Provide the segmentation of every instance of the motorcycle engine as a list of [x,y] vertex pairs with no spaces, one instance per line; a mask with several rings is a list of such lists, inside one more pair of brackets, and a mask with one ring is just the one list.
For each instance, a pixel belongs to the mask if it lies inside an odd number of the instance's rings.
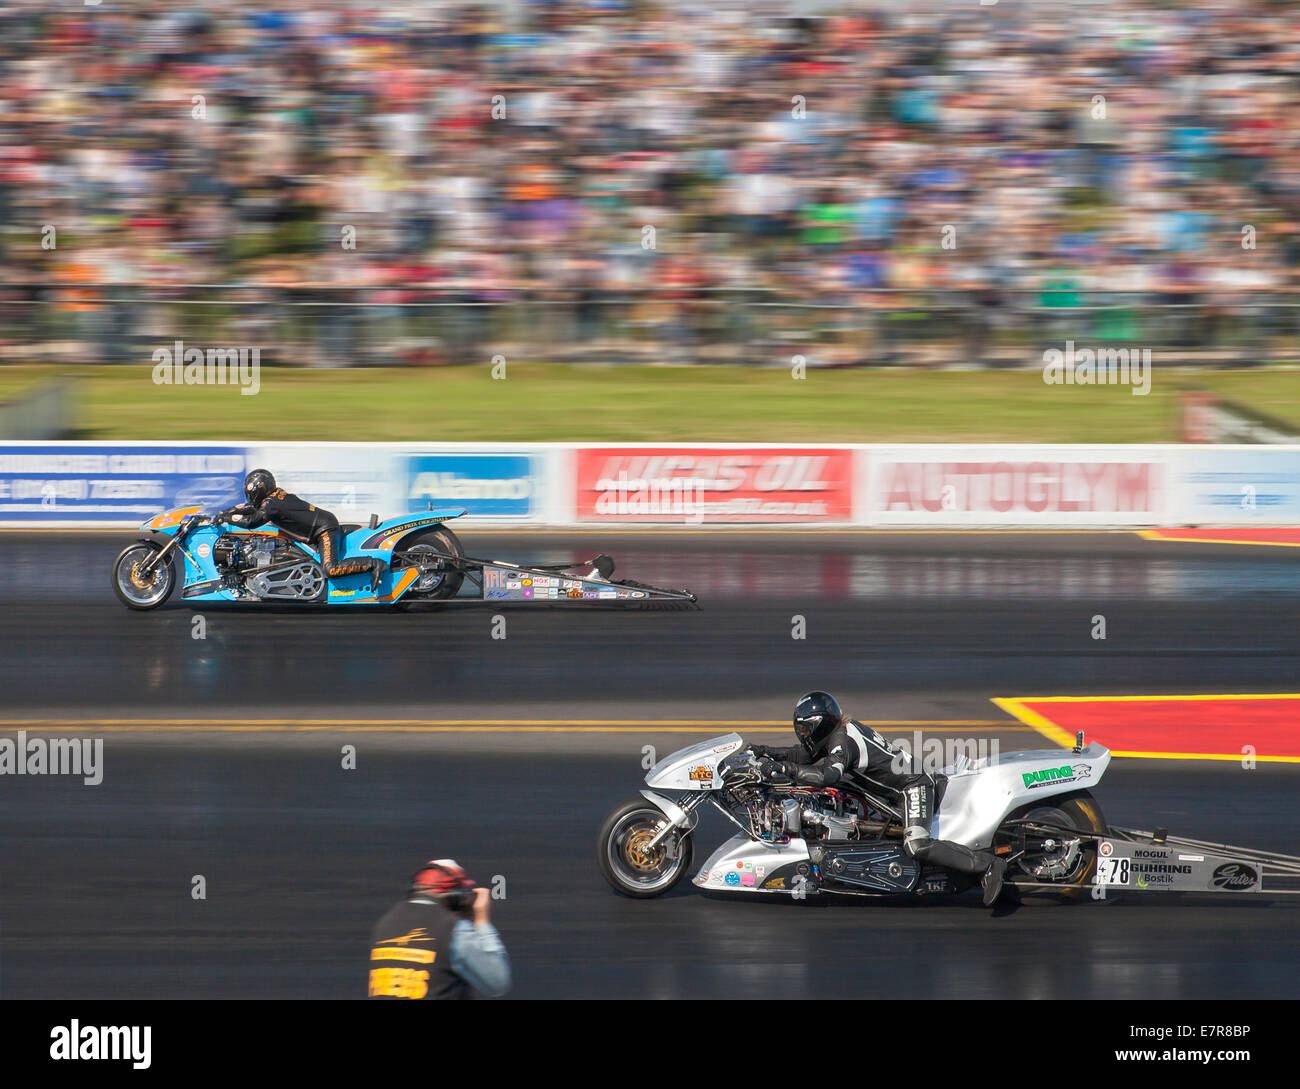
[[845,812],[844,798],[833,794],[816,793],[806,797],[787,797],[772,803],[769,816],[770,826],[774,833],[801,837],[808,841],[845,842],[861,838],[865,831],[857,815]]
[[270,566],[284,558],[288,548],[280,540],[268,534],[247,536],[233,534],[224,534],[213,544],[213,560],[217,569],[223,573],[240,573]]

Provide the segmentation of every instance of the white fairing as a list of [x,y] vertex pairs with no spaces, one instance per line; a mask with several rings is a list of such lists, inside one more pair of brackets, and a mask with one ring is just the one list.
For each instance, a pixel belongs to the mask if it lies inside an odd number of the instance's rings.
[[692,880],[693,884],[709,890],[790,895],[789,878],[783,879],[783,888],[763,888],[764,884],[780,869],[789,865],[808,861],[809,856],[805,842],[796,836],[786,844],[778,845],[755,841],[746,835],[738,834],[722,844],[707,860]]
[[1096,744],[1090,744],[1079,753],[1062,749],[1016,752],[1000,756],[995,764],[977,763],[967,770],[948,772],[948,784],[930,831],[932,838],[954,841],[976,849],[990,846],[997,828],[1010,812],[1023,806],[1038,803],[1050,804],[1053,797],[1096,786],[1112,758],[1108,749]]
[[712,790],[720,788],[722,784],[718,766],[725,758],[740,749],[744,742],[740,735],[735,732],[713,738],[677,751],[655,764],[644,778],[647,786],[660,790]]

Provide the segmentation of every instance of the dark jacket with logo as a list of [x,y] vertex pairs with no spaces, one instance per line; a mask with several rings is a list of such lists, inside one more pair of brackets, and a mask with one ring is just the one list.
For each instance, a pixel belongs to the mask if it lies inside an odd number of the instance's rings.
[[339,529],[339,523],[333,513],[308,503],[299,497],[278,488],[272,491],[255,509],[250,503],[235,509],[241,512],[236,521],[244,528],[254,528],[270,522],[308,540],[314,540],[319,534]]
[[752,745],[753,752],[787,763],[792,778],[801,785],[832,786],[845,777],[856,778],[872,785],[896,792],[923,777],[914,775],[910,768],[910,761],[875,730],[847,717],[842,724],[827,738],[821,750],[811,757],[801,745],[785,748]]
[[404,899],[391,908],[379,921],[372,934],[369,967],[369,998],[445,999],[466,999],[472,997],[470,985],[451,971],[451,937],[458,917],[442,906],[431,902]]

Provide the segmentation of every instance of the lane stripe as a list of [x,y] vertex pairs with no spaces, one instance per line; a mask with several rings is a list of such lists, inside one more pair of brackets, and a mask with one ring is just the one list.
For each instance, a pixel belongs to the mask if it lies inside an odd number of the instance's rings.
[[1044,716],[1024,705],[1021,700],[1008,698],[993,698],[991,702],[1013,717],[1058,745],[1068,748],[1074,745],[1074,738],[1058,727]]
[[[729,727],[742,727],[752,732],[789,733],[789,724],[772,724],[770,720],[694,722],[690,720],[575,720],[499,721],[491,720],[447,720],[443,721],[395,720],[276,719],[254,720],[149,720],[125,718],[109,719],[0,718],[0,728],[34,728],[52,731],[95,729],[110,731],[177,732],[200,731],[249,732],[294,732],[344,730],[444,733],[476,732],[485,727],[503,733],[639,733],[648,730],[677,733],[695,733]],[[977,728],[990,732],[1031,732],[1028,727],[1012,725],[1002,721],[962,720],[938,721],[873,721],[863,725],[890,728]]]
[[[193,724],[287,725],[293,724],[330,725],[401,725],[438,727],[507,726],[547,727],[554,726],[699,726],[720,725],[789,727],[788,723],[775,720],[611,719],[438,719],[394,718],[390,719],[322,718],[180,718],[152,719],[127,717],[117,718],[32,718],[2,717],[0,726],[49,723],[92,724]],[[1007,725],[1001,720],[855,720],[869,726],[978,726],[993,727]]]
[[[1235,529],[1229,528],[1222,530],[1193,531],[1188,529],[1149,529],[1138,531],[1145,540],[1218,545],[1222,544],[1274,547],[1300,547],[1300,539],[1293,540],[1277,539],[1253,539],[1231,535]],[[1293,527],[1278,527],[1265,530],[1256,530],[1246,529],[1245,532],[1254,532],[1284,534],[1293,534],[1298,531]]]

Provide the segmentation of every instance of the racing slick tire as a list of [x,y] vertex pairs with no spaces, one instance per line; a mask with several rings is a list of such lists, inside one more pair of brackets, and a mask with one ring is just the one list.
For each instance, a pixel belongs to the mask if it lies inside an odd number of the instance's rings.
[[405,565],[427,568],[403,597],[406,602],[441,600],[452,598],[457,594],[464,580],[463,568],[436,560],[437,556],[465,557],[465,551],[456,535],[444,525],[414,535],[402,544],[394,559],[401,557]]
[[616,808],[605,821],[598,838],[597,859],[602,875],[616,892],[632,898],[652,898],[666,893],[693,869],[693,838],[690,833],[674,835],[651,854],[637,851],[637,843],[649,840],[668,819],[662,811],[643,798],[635,798]]
[[[1007,880],[1035,882],[1035,887],[1007,889],[1015,898],[1025,893],[1035,896],[1048,892],[1063,900],[1073,902],[1087,898],[1096,873],[1097,857],[1096,841],[1076,840],[1072,846],[1068,834],[1058,843],[1027,837],[1025,855],[1010,865],[1007,872]],[[1008,821],[1028,819],[1102,837],[1109,830],[1099,804],[1086,789],[1022,807],[1008,816]],[[1018,838],[1017,832],[1000,828],[994,843],[1005,843]]]
[[125,548],[115,559],[113,567],[113,588],[119,600],[129,608],[142,611],[158,608],[168,600],[175,586],[176,580],[175,569],[170,558],[157,565],[148,580],[142,579],[137,572],[138,567],[152,556],[162,551],[162,547],[153,541],[138,541]]

